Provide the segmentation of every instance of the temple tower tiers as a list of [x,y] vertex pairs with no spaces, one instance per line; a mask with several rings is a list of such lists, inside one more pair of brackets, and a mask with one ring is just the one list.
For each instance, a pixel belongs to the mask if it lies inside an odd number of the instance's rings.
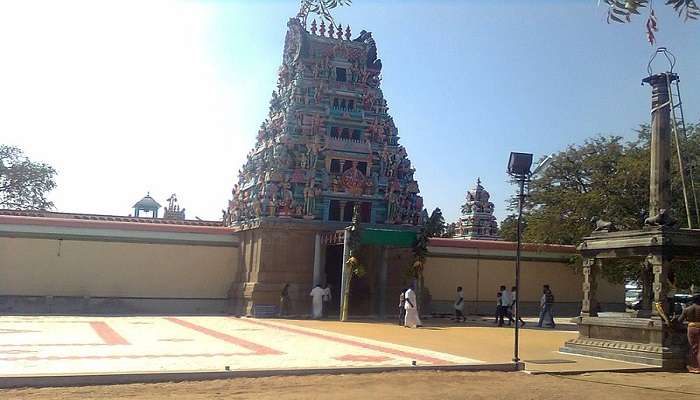
[[498,229],[496,218],[493,214],[494,210],[494,204],[489,201],[490,195],[481,184],[480,179],[477,179],[476,185],[466,192],[466,201],[462,208],[462,214],[457,224],[456,237],[466,239],[476,239],[499,240]]
[[359,203],[362,223],[418,225],[423,204],[412,166],[405,148],[399,145],[398,130],[390,114],[380,87],[382,63],[377,57],[377,48],[370,32],[363,31],[357,38],[350,40],[350,30],[313,21],[308,31],[300,18],[291,18],[288,23],[282,65],[279,70],[277,88],[272,94],[268,117],[260,126],[255,147],[248,154],[224,216],[227,225],[246,226],[262,217],[303,219],[321,221],[351,221],[354,204]]

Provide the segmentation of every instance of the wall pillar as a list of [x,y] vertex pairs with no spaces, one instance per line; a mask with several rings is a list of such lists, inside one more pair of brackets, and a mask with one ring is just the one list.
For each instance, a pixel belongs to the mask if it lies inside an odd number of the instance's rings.
[[382,246],[381,249],[379,271],[379,280],[378,284],[379,288],[378,293],[378,315],[381,319],[386,317],[386,304],[387,292],[388,270],[388,251],[387,246]]
[[582,285],[583,295],[581,313],[582,317],[598,316],[597,283],[597,276],[602,265],[602,260],[591,258],[585,258],[583,261],[583,281]]
[[314,254],[313,275],[313,287],[321,283],[321,237],[320,233],[315,233],[314,250]]
[[340,215],[339,219],[340,221],[344,221],[344,218],[346,201],[339,201],[340,209]]

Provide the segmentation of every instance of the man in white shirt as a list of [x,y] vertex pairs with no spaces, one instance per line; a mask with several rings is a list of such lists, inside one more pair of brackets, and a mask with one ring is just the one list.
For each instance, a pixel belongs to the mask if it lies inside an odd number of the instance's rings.
[[500,291],[502,295],[502,309],[501,311],[502,315],[507,317],[509,321],[508,323],[509,327],[514,321],[512,314],[509,309],[512,303],[511,292],[507,290],[505,285],[500,285]]
[[[512,300],[511,305],[511,312],[513,316],[516,314],[517,302],[516,304],[517,295],[516,288],[514,285],[511,290],[511,296]],[[523,327],[526,324],[522,317],[523,316],[518,315],[518,318],[521,325],[519,326]]]
[[332,298],[330,286],[326,283],[323,287],[324,292],[323,293],[323,314],[326,318],[328,316],[328,312],[330,307],[330,302]]
[[317,284],[310,293],[310,295],[312,298],[312,316],[314,319],[318,319],[322,318],[323,300],[324,290],[321,286]]
[[463,313],[464,307],[464,299],[463,290],[460,285],[457,289],[457,294],[456,299],[454,304],[455,314],[455,322],[465,322],[466,320]]

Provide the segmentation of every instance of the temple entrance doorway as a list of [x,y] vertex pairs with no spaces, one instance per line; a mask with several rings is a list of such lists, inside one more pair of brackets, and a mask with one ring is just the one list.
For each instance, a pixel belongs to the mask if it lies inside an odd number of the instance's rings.
[[342,273],[343,251],[342,243],[337,245],[329,245],[326,247],[325,268],[325,282],[330,286],[332,298],[330,304],[328,312],[329,315],[339,315],[341,294],[341,281]]

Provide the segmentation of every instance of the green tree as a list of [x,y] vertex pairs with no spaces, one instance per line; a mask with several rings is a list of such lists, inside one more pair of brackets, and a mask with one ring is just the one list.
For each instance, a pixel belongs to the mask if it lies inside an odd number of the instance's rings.
[[442,237],[446,230],[446,226],[445,221],[440,208],[435,208],[431,214],[425,227],[426,235],[429,237]]
[[[655,42],[655,34],[658,30],[657,25],[657,19],[650,0],[603,0],[603,3],[608,7],[607,18],[607,22],[625,23],[631,22],[633,15],[640,15],[641,9],[649,9],[649,14],[645,24],[647,39],[652,46]],[[695,0],[666,0],[665,4],[672,7],[679,17],[684,19],[684,21],[693,20],[697,20],[700,15],[700,8]]]
[[[587,140],[581,145],[572,145],[553,156],[548,168],[531,180],[523,214],[523,240],[529,242],[576,245],[594,229],[593,220],[600,219],[614,222],[619,229],[640,229],[647,211],[649,195],[649,126],[643,125],[637,131],[637,139],[626,143],[620,136],[600,136]],[[625,261],[607,263],[602,272],[607,279],[614,282],[622,282],[630,279],[644,281],[645,275],[640,263]],[[672,210],[683,226],[687,226],[677,156],[674,151],[671,161],[672,185]],[[698,158],[700,154],[700,125],[688,125],[687,140],[683,140],[681,148],[687,165],[697,171],[700,166]],[[700,274],[694,263],[683,270],[678,276],[677,286],[686,288],[692,284],[700,284]],[[516,218],[512,214],[501,223],[501,235],[508,240],[514,240]],[[514,198],[509,207],[515,209],[516,203]]]
[[423,227],[417,233],[415,242],[414,242],[412,247],[413,259],[412,263],[406,271],[406,276],[416,283],[416,291],[420,309],[423,304],[423,301],[425,296],[424,285],[424,269],[428,253],[428,249],[427,249],[429,240],[426,229],[427,228]]
[[47,193],[56,187],[54,179],[56,173],[55,169],[46,164],[32,161],[27,158],[21,149],[12,146],[0,145],[0,208],[32,210],[44,210],[53,208],[53,203],[46,198]]
[[517,241],[517,214],[510,214],[500,223],[499,232],[500,237],[505,240],[513,242]]

